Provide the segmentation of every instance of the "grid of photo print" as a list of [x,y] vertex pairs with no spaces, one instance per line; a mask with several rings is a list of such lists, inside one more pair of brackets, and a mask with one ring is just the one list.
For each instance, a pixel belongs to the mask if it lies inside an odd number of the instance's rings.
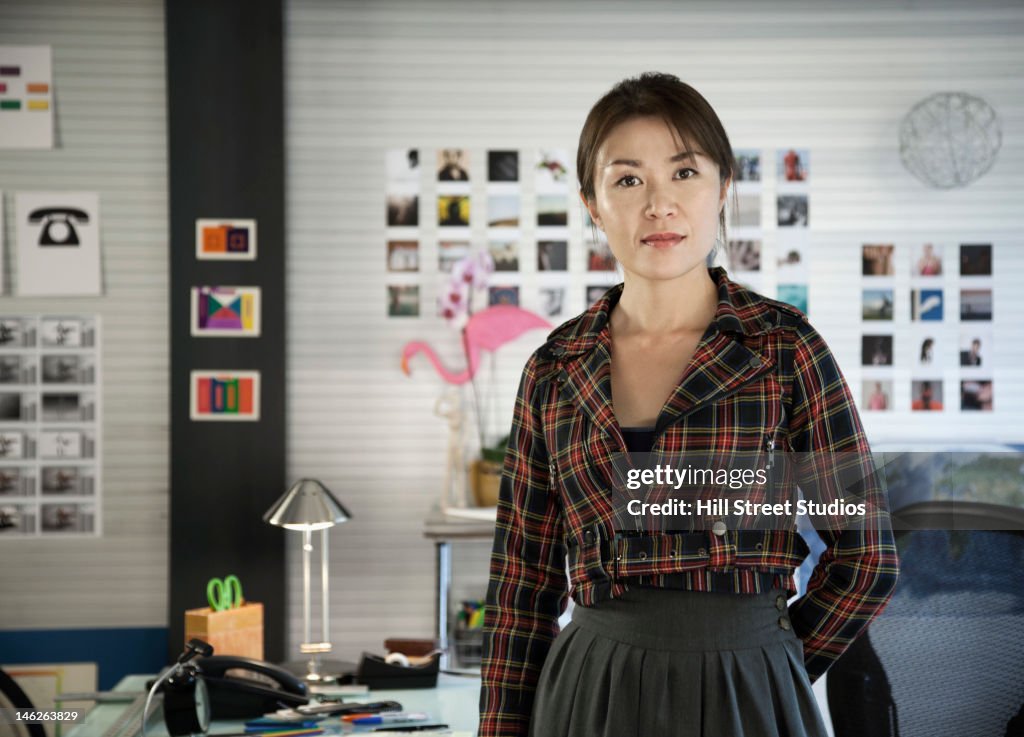
[[[737,164],[735,187],[736,199],[728,201],[729,240],[726,246],[726,261],[731,277],[764,294],[768,288],[763,277],[768,258],[773,250],[776,297],[808,314],[809,194],[809,150],[801,148],[785,148],[774,151],[751,148],[739,148],[733,151]],[[766,223],[764,216],[765,212],[771,213]],[[774,249],[767,245],[773,241]]]
[[95,535],[100,534],[100,435],[99,316],[63,316],[0,316],[0,537]]
[[[862,296],[861,316],[864,329],[861,339],[861,362],[864,369],[862,408],[872,411],[893,411],[895,391],[909,392],[911,412],[970,411],[993,411],[992,350],[992,244],[962,244],[958,247],[937,242],[921,242],[900,256],[896,243],[865,243],[861,245]],[[898,332],[910,341],[909,386],[895,387],[894,370],[900,368],[894,341]],[[910,282],[909,294],[900,295],[893,284],[899,258],[909,258]],[[893,328],[903,312],[909,322],[909,332]],[[951,375],[957,375],[958,387],[944,386]],[[905,295],[908,299],[907,307],[897,307]],[[958,297],[957,306],[950,304],[950,294]]]
[[577,314],[621,279],[604,236],[593,224],[575,192],[574,162],[568,149],[555,147],[532,149],[499,148],[485,149],[399,149],[386,151],[387,218],[386,223],[387,316],[394,319],[425,316],[425,294],[444,281],[459,259],[486,251],[494,263],[494,272],[489,275],[486,293],[488,304],[514,304],[558,322]]

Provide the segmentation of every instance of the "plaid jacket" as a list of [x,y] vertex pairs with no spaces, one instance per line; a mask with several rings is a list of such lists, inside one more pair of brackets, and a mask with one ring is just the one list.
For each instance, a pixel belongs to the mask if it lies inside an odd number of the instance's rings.
[[[756,594],[776,587],[796,594],[793,573],[809,550],[793,529],[731,530],[725,534],[659,532],[639,537],[616,534],[608,488],[612,482],[610,457],[627,449],[611,403],[609,316],[623,289],[615,286],[585,312],[555,329],[527,362],[519,387],[501,485],[485,614],[479,737],[527,735],[536,682],[571,592],[577,605],[591,606],[605,598],[621,596],[629,583]],[[656,421],[656,443],[671,452],[757,450],[778,438],[782,449],[793,451],[855,451],[868,457],[869,449],[850,391],[825,341],[797,309],[744,289],[717,267],[710,272],[718,287],[717,315],[699,343],[684,376]],[[898,563],[883,487],[876,486],[865,491],[873,510],[869,523],[854,529],[818,531],[826,545],[804,594],[789,607],[790,622],[803,644],[808,675],[815,681],[887,603],[895,585]],[[812,480],[827,486],[827,473]]]

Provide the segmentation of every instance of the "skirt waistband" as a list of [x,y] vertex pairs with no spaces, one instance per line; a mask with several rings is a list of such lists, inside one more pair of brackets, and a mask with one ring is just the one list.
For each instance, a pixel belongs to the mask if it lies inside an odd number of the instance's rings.
[[603,600],[593,607],[575,606],[572,615],[572,623],[623,643],[643,648],[682,651],[732,650],[757,647],[795,638],[789,618],[786,592],[777,589],[761,594],[737,594],[635,586],[630,588],[619,598]]

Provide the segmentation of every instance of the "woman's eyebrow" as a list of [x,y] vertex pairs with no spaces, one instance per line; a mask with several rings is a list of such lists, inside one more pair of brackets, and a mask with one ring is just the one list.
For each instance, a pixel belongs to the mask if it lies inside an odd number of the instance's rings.
[[[706,156],[701,151],[682,151],[666,160],[669,163],[675,163],[686,160],[697,163],[696,158]],[[642,167],[642,162],[637,159],[616,159],[606,164],[604,168],[609,168],[616,165],[623,165],[635,167]]]

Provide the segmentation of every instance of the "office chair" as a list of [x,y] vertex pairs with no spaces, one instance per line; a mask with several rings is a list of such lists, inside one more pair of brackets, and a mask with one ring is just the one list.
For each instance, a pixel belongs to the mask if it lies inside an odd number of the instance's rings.
[[[34,705],[25,693],[9,674],[0,668],[0,709],[35,709]],[[47,737],[42,724],[11,724],[7,725],[0,723],[0,737]]]
[[829,708],[836,737],[906,737],[946,735],[961,737],[1024,737],[1024,509],[969,502],[936,501],[913,504],[891,515],[902,567],[894,595],[884,611],[829,670],[826,684]]

